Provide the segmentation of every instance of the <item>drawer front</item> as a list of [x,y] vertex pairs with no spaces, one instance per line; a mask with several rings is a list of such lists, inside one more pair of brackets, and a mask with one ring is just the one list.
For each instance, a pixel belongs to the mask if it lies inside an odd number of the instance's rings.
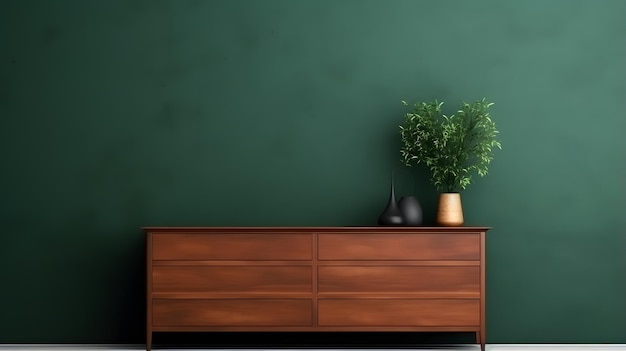
[[320,299],[318,303],[319,312],[318,317],[320,326],[335,327],[437,327],[441,326],[450,327],[478,327],[480,322],[480,304],[478,300],[395,299]]
[[480,293],[480,267],[476,266],[467,267],[449,266],[380,266],[376,267],[364,266],[320,266],[318,277],[318,287],[320,293],[354,292],[361,293],[380,293],[384,292],[413,293]]
[[312,259],[312,234],[301,233],[154,233],[152,237],[153,260],[308,260]]
[[360,233],[330,233],[319,235],[319,249],[318,256],[320,260],[480,260],[480,233],[451,234],[447,233],[382,233],[378,234]]
[[186,292],[190,293],[199,292],[299,292],[312,292],[312,268],[308,266],[203,266],[155,266],[152,272],[153,292]]
[[220,299],[178,300],[155,299],[153,303],[153,325],[164,327],[170,326],[183,327],[245,327],[312,326],[312,303],[310,299]]

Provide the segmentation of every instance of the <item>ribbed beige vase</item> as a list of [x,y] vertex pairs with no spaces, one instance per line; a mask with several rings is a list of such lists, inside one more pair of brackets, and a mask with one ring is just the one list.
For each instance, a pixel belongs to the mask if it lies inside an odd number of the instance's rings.
[[460,226],[464,223],[463,212],[460,193],[441,193],[439,197],[438,209],[437,216],[437,224],[444,226]]

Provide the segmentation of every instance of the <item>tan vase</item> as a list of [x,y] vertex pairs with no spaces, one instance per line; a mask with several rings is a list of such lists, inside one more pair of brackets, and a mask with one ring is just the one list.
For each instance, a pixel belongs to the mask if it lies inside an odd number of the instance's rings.
[[464,222],[461,198],[459,193],[441,193],[439,197],[437,216],[437,224],[444,226],[461,226]]

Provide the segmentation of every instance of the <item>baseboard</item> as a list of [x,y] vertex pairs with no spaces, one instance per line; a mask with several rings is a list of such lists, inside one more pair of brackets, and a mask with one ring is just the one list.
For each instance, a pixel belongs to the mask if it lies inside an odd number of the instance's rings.
[[[0,351],[109,351],[130,351],[145,350],[145,345],[139,344],[128,345],[108,344],[0,344]],[[486,346],[486,351],[596,351],[626,351],[626,344],[491,344]],[[355,348],[345,349],[263,349],[262,348],[240,349],[208,348],[190,348],[186,347],[176,348],[162,348],[157,345],[152,349],[155,351],[304,351],[353,351],[360,350]],[[408,350],[431,351],[477,351],[481,349],[478,345],[470,344],[472,345],[440,345],[417,347],[394,348],[386,349],[381,348],[371,349],[360,349],[368,351],[389,351]]]
[[493,351],[522,351],[526,350],[533,351],[611,351],[626,351],[626,344],[494,344],[486,346],[486,350]]

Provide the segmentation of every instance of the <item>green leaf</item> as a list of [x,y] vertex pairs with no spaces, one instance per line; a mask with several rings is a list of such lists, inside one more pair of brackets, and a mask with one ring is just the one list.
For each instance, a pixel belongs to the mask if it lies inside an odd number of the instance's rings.
[[[464,189],[471,184],[471,173],[475,172],[482,176],[487,175],[487,166],[493,158],[493,148],[502,149],[500,142],[495,138],[498,133],[488,110],[494,104],[484,99],[471,103],[463,102],[458,110],[452,115],[445,115],[442,110],[443,102],[438,100],[415,103],[404,115],[405,122],[400,126],[401,140],[402,144],[400,152],[405,165],[409,166],[422,163],[428,168],[431,174],[431,181],[439,190]],[[403,106],[409,106],[403,99]]]

